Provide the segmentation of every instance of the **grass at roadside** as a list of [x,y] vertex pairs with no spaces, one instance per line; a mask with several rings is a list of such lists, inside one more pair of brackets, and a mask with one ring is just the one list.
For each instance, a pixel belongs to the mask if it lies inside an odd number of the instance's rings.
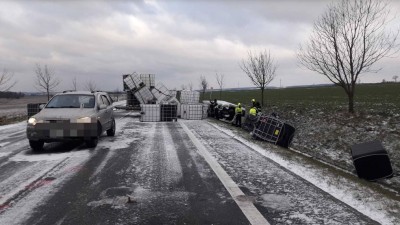
[[0,126],[5,125],[11,124],[19,122],[26,120],[27,120],[27,117],[25,116],[10,117],[2,116],[4,117],[0,117]]
[[[267,108],[275,106],[279,107],[286,106],[305,109],[322,108],[329,110],[347,110],[348,102],[347,96],[341,87],[333,86],[326,86],[324,87],[305,87],[274,89],[266,89],[264,95],[265,107]],[[361,84],[357,85],[355,99],[355,110],[363,112],[388,113],[400,113],[400,83],[385,83],[383,84]],[[213,93],[211,97],[234,103],[240,102],[245,105],[249,105],[252,98],[254,98],[258,101],[261,101],[261,90],[249,90],[247,91],[223,91],[221,94],[221,99],[218,91]],[[210,93],[206,93],[206,97],[208,97]]]

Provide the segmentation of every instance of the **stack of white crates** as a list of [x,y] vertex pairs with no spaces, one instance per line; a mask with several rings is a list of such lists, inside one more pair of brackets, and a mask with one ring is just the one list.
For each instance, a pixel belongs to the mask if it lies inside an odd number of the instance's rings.
[[132,73],[134,74],[123,75],[124,90],[126,89],[127,93],[132,99],[135,98],[140,105],[141,109],[141,117],[140,121],[145,122],[174,121],[179,116],[184,119],[193,120],[201,120],[207,116],[207,105],[199,103],[200,97],[200,92],[196,91],[191,91],[185,90],[181,91],[179,96],[176,90],[169,90],[161,83],[155,84],[155,74],[140,74]]
[[203,104],[199,103],[200,97],[200,93],[196,91],[190,91],[185,90],[181,91],[180,99],[181,105],[180,115],[182,119],[193,120],[200,120],[204,118],[204,108]]

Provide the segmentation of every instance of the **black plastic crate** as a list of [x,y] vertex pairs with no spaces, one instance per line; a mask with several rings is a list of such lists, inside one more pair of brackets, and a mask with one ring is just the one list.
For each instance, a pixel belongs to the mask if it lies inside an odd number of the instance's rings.
[[29,118],[34,115],[40,112],[40,110],[41,112],[40,105],[44,105],[47,103],[31,103],[27,104],[27,114],[28,118]]
[[373,142],[368,142],[360,144],[353,145],[351,148],[352,153],[352,157],[355,168],[359,177],[371,181],[392,176],[393,172],[388,154],[387,152],[379,141],[371,141]]
[[295,128],[292,126],[274,117],[261,115],[258,122],[257,122],[253,131],[253,136],[258,138],[275,144],[283,147],[288,148],[290,145],[295,133]]
[[161,121],[177,121],[177,105],[175,104],[161,104]]

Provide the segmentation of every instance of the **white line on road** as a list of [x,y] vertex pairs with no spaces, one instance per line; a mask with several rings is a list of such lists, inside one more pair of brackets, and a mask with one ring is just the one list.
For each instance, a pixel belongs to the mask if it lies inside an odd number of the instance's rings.
[[246,200],[245,195],[238,186],[227,173],[218,163],[216,159],[208,152],[206,148],[195,136],[189,129],[185,124],[180,121],[178,122],[184,130],[186,132],[193,143],[199,151],[199,152],[210,166],[223,184],[234,200],[252,225],[270,225],[267,221],[263,216],[257,209],[252,202],[253,201]]

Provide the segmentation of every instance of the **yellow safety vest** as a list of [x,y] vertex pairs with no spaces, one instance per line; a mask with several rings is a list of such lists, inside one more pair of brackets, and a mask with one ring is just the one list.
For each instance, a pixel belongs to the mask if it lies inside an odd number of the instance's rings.
[[257,113],[256,107],[255,109],[254,107],[250,109],[249,114],[255,116]]
[[235,109],[235,113],[238,114],[242,114],[242,108],[240,107],[236,107]]

